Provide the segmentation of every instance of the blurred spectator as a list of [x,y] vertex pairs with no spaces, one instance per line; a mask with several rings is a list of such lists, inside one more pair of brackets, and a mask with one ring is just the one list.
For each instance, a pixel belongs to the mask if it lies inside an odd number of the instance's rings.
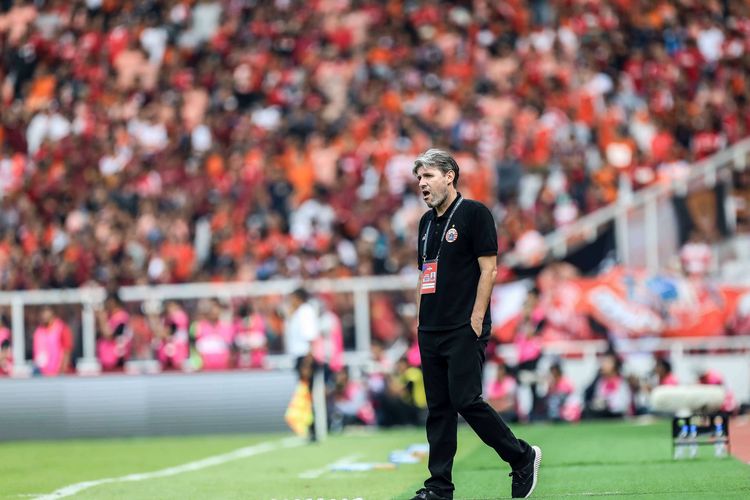
[[690,240],[681,247],[679,255],[683,271],[686,276],[699,280],[707,276],[711,270],[713,263],[713,252],[707,242],[702,238],[698,232],[694,232],[691,236]]
[[264,319],[260,314],[254,311],[251,303],[247,302],[241,305],[238,311],[238,317],[235,323],[235,342],[237,349],[237,366],[240,368],[251,368],[256,369],[265,367],[265,360],[268,350],[268,343],[266,335],[266,328]]
[[514,370],[515,378],[524,386],[529,387],[532,396],[531,417],[535,416],[540,411],[539,406],[540,402],[537,377],[537,366],[542,354],[542,345],[540,334],[545,323],[543,310],[539,304],[538,290],[534,289],[529,291],[525,301],[519,324],[513,341],[517,351],[518,363]]
[[234,326],[217,299],[201,303],[199,307],[199,319],[193,322],[190,328],[190,338],[194,343],[195,349],[200,358],[200,367],[204,370],[226,370],[232,366],[232,350],[234,343]]
[[334,373],[340,372],[344,366],[344,357],[343,331],[340,316],[335,312],[333,300],[333,295],[327,294],[321,294],[318,301],[320,305],[319,320],[320,335],[316,341],[313,349],[316,353],[315,357],[329,370]]
[[421,417],[426,416],[427,402],[425,391],[423,375],[420,368],[410,365],[407,358],[401,358],[396,364],[396,368],[395,373],[398,378],[399,382],[405,389],[404,395],[404,399],[407,404],[414,408],[416,413]]
[[583,414],[583,418],[616,418],[626,416],[630,409],[631,392],[627,382],[621,374],[621,360],[613,353],[607,353],[600,359],[600,366],[597,375],[585,391],[584,396],[585,405]]
[[284,330],[286,353],[291,355],[295,360],[295,366],[298,371],[300,366],[306,358],[316,362],[313,351],[314,344],[319,340],[320,332],[319,317],[315,307],[310,301],[311,297],[306,289],[298,288],[291,293],[288,299]]
[[357,382],[350,379],[348,368],[343,368],[335,373],[331,401],[330,422],[331,430],[338,431],[349,425],[371,425],[375,423],[375,412],[368,398],[366,389]]
[[163,370],[176,369],[184,369],[190,353],[189,336],[189,330],[190,324],[188,315],[182,306],[175,301],[167,301],[165,307],[163,318],[155,317],[151,319],[150,324],[155,333],[156,347],[156,357]]
[[[371,342],[371,354],[369,363],[365,369],[367,381],[368,394],[375,407],[376,415],[380,412],[379,403],[381,398],[386,389],[388,375],[393,371],[394,365],[392,361],[388,356],[383,343],[376,339]],[[376,420],[380,421],[383,419],[378,416]]]
[[409,402],[412,397],[412,395],[399,376],[390,376],[386,378],[384,390],[380,393],[375,395],[374,403],[375,402],[377,422],[378,426],[388,428],[388,427],[409,425],[413,426],[417,426],[421,425],[420,412],[418,408]]
[[671,363],[666,359],[662,357],[655,357],[654,373],[657,380],[657,385],[679,385],[678,379],[676,377],[673,373]]
[[517,399],[517,382],[514,376],[510,374],[505,363],[500,359],[497,364],[497,371],[494,379],[485,390],[488,403],[496,410],[505,421],[518,422],[519,418]]
[[73,340],[70,328],[53,310],[51,306],[44,306],[41,311],[40,318],[40,324],[33,333],[33,358],[35,370],[44,376],[54,376],[67,373],[70,368],[72,346]]
[[666,358],[654,355],[654,371],[648,376],[643,379],[631,374],[628,378],[632,396],[632,407],[634,415],[641,415],[649,413],[654,413],[651,407],[651,393],[654,387],[662,385],[680,385],[672,370],[671,364]]
[[129,323],[130,317],[122,302],[116,294],[112,294],[105,301],[104,308],[97,311],[97,357],[104,371],[110,371],[124,367],[124,363],[129,359],[131,353],[132,333]]
[[418,339],[416,333],[418,329],[414,328],[412,330],[413,333],[410,336],[410,344],[406,354],[407,360],[410,365],[416,367],[421,367],[421,352],[419,348]]
[[702,371],[698,378],[699,383],[704,384],[715,385],[722,386],[725,390],[725,398],[721,408],[721,411],[729,413],[734,413],[738,407],[737,401],[733,393],[724,383],[723,376],[715,370],[709,370]]
[[546,404],[546,417],[553,421],[576,421],[580,419],[581,415],[581,408],[580,401],[577,400],[573,383],[563,374],[562,368],[559,363],[555,363],[550,368],[547,392],[544,400]]
[[11,345],[12,335],[9,323],[5,315],[0,311],[0,376],[7,376],[12,374],[13,361]]

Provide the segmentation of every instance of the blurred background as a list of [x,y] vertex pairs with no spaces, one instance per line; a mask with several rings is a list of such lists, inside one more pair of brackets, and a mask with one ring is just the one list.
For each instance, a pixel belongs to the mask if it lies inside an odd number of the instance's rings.
[[[529,421],[631,416],[649,413],[648,392],[659,384],[711,383],[727,388],[726,412],[745,412],[750,401],[750,89],[750,2],[743,0],[510,0],[504,1],[208,0],[0,0],[0,378],[0,438],[280,430],[296,383],[295,358],[304,357],[325,368],[325,399],[332,431],[348,425],[420,425],[425,406],[415,338],[416,226],[425,208],[411,173],[414,157],[434,145],[453,152],[461,168],[460,193],[490,206],[497,224],[500,268],[492,302],[494,332],[488,351],[485,395],[507,419]],[[302,287],[314,327],[300,353],[292,292]]]

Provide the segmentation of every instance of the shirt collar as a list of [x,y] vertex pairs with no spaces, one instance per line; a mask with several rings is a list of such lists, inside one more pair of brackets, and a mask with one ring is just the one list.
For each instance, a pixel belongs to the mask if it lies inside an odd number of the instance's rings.
[[443,220],[447,218],[455,206],[462,197],[461,193],[457,191],[457,196],[451,204],[444,213],[440,216],[437,215],[437,211],[434,207],[432,210],[433,214],[433,220]]

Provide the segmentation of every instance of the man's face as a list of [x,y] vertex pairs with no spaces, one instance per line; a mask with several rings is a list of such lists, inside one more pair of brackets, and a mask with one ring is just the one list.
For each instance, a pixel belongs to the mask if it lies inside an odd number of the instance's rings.
[[449,188],[452,184],[453,178],[453,171],[445,174],[438,168],[430,166],[422,166],[417,169],[416,176],[419,184],[419,188],[425,202],[429,207],[434,208],[441,205],[449,195]]
[[46,308],[42,310],[41,316],[41,320],[43,324],[48,325],[51,323],[54,318],[54,314],[52,310],[48,308]]

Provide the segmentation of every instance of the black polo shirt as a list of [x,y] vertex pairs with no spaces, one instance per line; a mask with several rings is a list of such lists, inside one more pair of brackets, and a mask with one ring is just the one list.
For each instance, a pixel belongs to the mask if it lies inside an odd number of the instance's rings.
[[[457,236],[454,241],[448,241],[454,237],[443,238],[438,264],[436,293],[421,295],[419,322],[419,330],[426,331],[451,330],[469,324],[475,300],[480,273],[478,257],[498,254],[496,226],[492,214],[482,203],[464,198],[452,217],[448,230],[455,229]],[[459,198],[457,198],[440,218],[434,209],[425,213],[419,222],[418,255],[418,268],[422,270],[423,258],[423,238],[427,238],[427,260],[434,260],[448,218]],[[489,306],[484,317],[484,325],[490,325],[491,321]],[[430,220],[429,234],[424,235]]]

